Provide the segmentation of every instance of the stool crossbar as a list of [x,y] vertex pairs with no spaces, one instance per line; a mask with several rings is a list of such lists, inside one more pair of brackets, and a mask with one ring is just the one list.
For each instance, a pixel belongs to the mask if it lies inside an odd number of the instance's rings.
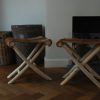
[[[86,76],[99,88],[100,88],[100,82],[97,80],[100,79],[100,75],[96,72],[87,64],[100,50],[100,39],[79,39],[71,38],[73,39],[67,38],[65,39],[61,39],[57,42],[57,46],[62,47],[65,49],[70,56],[72,60],[75,64],[69,71],[70,72],[68,72],[62,77],[65,78],[61,83],[61,85],[63,85],[69,81],[75,74],[79,72],[80,69],[85,75]],[[74,48],[73,48],[68,44],[73,43],[82,44],[80,45],[84,44],[93,45],[95,46],[89,51],[81,58],[77,53]]]
[[[13,49],[16,53],[23,61],[14,71],[7,76],[7,78],[13,78],[7,83],[9,84],[15,82],[15,80],[19,77],[29,68],[30,68],[35,72],[42,77],[47,80],[52,80],[52,79],[38,68],[34,61],[37,59],[40,54],[44,49],[46,45],[50,46],[52,42],[51,41],[51,40],[41,36],[33,38],[31,38],[20,39],[8,38],[5,40],[7,45],[10,47],[14,48]],[[30,43],[35,43],[36,45],[34,49],[32,51],[27,58],[23,55],[22,51],[20,51],[18,47],[17,47],[15,43],[17,42]]]

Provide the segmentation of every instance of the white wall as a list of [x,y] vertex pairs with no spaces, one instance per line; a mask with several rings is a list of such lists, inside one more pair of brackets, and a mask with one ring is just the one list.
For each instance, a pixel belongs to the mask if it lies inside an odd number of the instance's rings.
[[46,10],[45,6],[46,8],[45,4],[45,0],[0,0],[0,31],[3,30],[10,30],[11,26],[11,25],[16,24],[43,24],[44,26],[45,22],[45,12],[46,14],[45,8]]
[[0,0],[0,27],[2,27],[3,23],[2,24],[3,20],[2,22],[3,17],[2,14],[3,16],[3,11],[2,0]]
[[46,32],[47,34],[45,35],[53,40],[53,44],[51,48],[47,48],[46,53],[45,62],[45,66],[50,67],[64,67],[67,65],[67,61],[69,60],[68,54],[67,56],[65,52],[62,48],[57,48],[55,44],[58,39],[66,37],[71,37],[72,33],[71,35],[72,29],[72,16],[96,16],[100,15],[100,0],[47,0],[46,4],[47,10],[46,15],[47,13],[46,20]]

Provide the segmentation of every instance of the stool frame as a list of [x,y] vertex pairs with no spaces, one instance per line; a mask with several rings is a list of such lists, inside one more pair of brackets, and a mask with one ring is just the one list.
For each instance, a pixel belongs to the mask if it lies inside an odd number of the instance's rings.
[[[37,59],[40,54],[44,49],[46,45],[50,46],[52,42],[51,41],[51,40],[41,36],[33,38],[21,39],[8,38],[5,40],[7,45],[10,47],[14,48],[13,49],[16,53],[23,61],[14,71],[7,76],[7,78],[13,78],[7,83],[9,84],[14,83],[28,68],[30,68],[36,73],[42,77],[47,80],[52,80],[51,77],[50,77],[47,75],[42,71],[41,71],[35,63],[34,61]],[[31,43],[35,43],[36,45],[34,49],[32,51],[27,58],[26,58],[16,45],[15,42],[21,42],[28,43],[26,42]]]
[[[62,77],[65,78],[61,83],[61,85],[63,85],[68,82],[71,78],[81,70],[84,74],[86,76],[99,88],[100,88],[100,82],[97,80],[100,79],[100,75],[91,68],[87,63],[88,62],[100,51],[100,40],[92,39],[88,40],[90,39],[69,39],[65,38],[67,39],[62,39],[57,42],[57,46],[62,47],[65,49],[71,58],[72,60],[75,64],[69,71],[70,72],[68,72]],[[90,44],[95,45],[92,49],[85,54],[82,58],[76,53],[75,49],[72,48],[69,44],[70,43],[85,44],[92,45]]]

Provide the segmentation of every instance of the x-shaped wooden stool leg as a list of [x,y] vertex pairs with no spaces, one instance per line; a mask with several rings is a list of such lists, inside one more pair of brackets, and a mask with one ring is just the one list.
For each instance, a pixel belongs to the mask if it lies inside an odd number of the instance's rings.
[[[96,86],[100,88],[100,82],[95,78],[99,78],[100,80],[100,76],[86,63],[93,58],[95,54],[96,55],[100,50],[100,45],[98,45],[96,46],[87,53],[81,58],[79,56],[75,51],[75,50],[71,48],[68,44],[69,43],[65,43],[61,41],[60,41],[56,44],[59,46],[61,46],[65,49],[72,59],[72,60],[75,64],[69,72],[62,77],[65,78],[61,83],[61,85],[63,85],[69,81],[80,69]],[[67,42],[69,42],[68,40]]]
[[[94,50],[100,47],[98,46],[97,48],[97,46],[92,49],[88,52],[81,58],[76,52],[76,51],[69,46],[67,45],[72,51],[74,56],[76,57],[76,59],[80,60],[81,63],[85,65],[84,68],[86,65],[86,68],[90,73],[94,75],[94,77],[97,77],[95,78],[100,79],[100,75],[93,70],[87,63],[90,59],[87,60],[87,56],[88,58],[90,54],[91,56],[92,56],[96,55],[93,53],[92,52],[94,52]],[[70,69],[69,72],[64,75],[63,78],[66,78],[76,67],[76,65]],[[98,52],[97,50],[95,53],[98,54],[96,52]],[[98,50],[99,50],[100,49],[98,49]],[[92,53],[92,54],[92,55],[91,54]]]
[[[34,61],[35,61],[40,54],[44,49],[47,44],[44,42],[47,42],[47,39],[46,41],[42,41],[45,39],[41,38],[43,39],[40,38],[41,42],[40,40],[39,42],[33,50],[27,58],[22,54],[22,53],[12,41],[12,47],[14,50],[23,61],[23,63],[19,66],[9,75],[8,76],[7,78],[12,78],[8,83],[8,84],[12,83],[19,77],[28,69],[26,68],[30,68],[35,72],[42,77],[47,80],[52,80],[52,79],[38,68],[37,67]],[[37,40],[34,42],[38,42]],[[48,42],[49,43],[50,43],[49,39]]]

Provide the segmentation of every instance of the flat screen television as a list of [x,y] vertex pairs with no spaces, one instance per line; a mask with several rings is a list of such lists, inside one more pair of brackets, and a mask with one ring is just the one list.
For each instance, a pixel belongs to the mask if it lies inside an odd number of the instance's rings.
[[72,32],[75,33],[100,33],[100,16],[73,16],[72,21]]

